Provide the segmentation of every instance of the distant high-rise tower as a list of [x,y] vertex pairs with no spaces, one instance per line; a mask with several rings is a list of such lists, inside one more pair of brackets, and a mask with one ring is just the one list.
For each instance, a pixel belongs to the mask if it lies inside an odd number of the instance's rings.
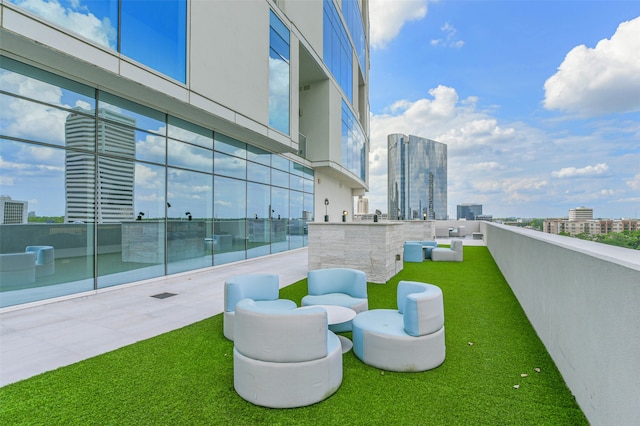
[[482,216],[482,205],[478,204],[463,204],[461,205],[457,205],[457,219],[476,220],[477,216]]
[[8,196],[0,196],[0,224],[20,224],[28,222],[28,216],[27,211],[29,202],[25,201],[14,200]]
[[[124,220],[134,220],[135,136],[136,119],[105,109],[100,109],[97,114],[101,119],[97,131],[97,147],[93,146],[96,135],[94,111],[79,111],[69,115],[66,120],[65,133],[67,148],[75,148],[83,151],[67,149],[65,164],[65,191],[66,195],[65,214],[65,222],[91,222],[95,219],[100,223],[118,223]],[[95,156],[90,152],[96,149],[102,154],[112,154],[121,158],[101,156],[96,167]]]
[[360,214],[368,214],[369,206],[369,202],[368,198],[360,196],[357,201],[357,213]]
[[389,134],[388,140],[388,219],[410,220],[415,219],[433,219],[442,220],[447,219],[447,145],[435,141],[415,136],[408,136],[401,134]]
[[569,221],[574,221],[593,220],[593,209],[585,207],[580,207],[576,208],[569,209]]

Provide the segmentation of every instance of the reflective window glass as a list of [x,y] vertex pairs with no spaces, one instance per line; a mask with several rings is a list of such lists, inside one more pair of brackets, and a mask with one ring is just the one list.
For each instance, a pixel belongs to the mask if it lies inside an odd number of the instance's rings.
[[345,102],[343,100],[342,107],[342,162],[344,166],[362,180],[366,182],[366,160],[367,156],[366,141],[364,134],[357,120]]
[[290,117],[290,34],[288,29],[276,15],[273,11],[270,11],[270,41],[269,64],[269,125],[273,128],[285,134],[289,135]]
[[213,151],[181,142],[169,139],[168,144],[168,164],[181,167],[208,173],[213,173]]
[[202,127],[172,116],[168,116],[168,136],[174,139],[186,142],[206,148],[213,149],[213,133],[212,131]]
[[296,190],[303,191],[304,187],[304,180],[302,177],[294,175],[290,175],[290,188]]
[[247,182],[247,258],[266,255],[270,253],[270,206],[270,186]]
[[289,171],[290,165],[289,166],[290,161],[287,159],[283,157],[277,155],[273,155],[272,158],[272,167],[281,170],[285,171]]
[[247,166],[247,180],[265,184],[270,184],[270,173],[271,169],[269,167],[254,163],[248,161]]
[[161,135],[166,135],[166,121],[165,114],[161,112],[116,96],[106,92],[100,92],[99,105],[99,117],[105,119],[115,121],[120,124],[125,124],[133,127]]
[[324,42],[323,49],[323,60],[340,86],[350,102],[353,102],[353,60],[352,47],[341,19],[339,13],[334,4],[333,0],[324,0],[323,5],[323,38]]
[[[101,191],[108,190],[108,196],[102,196],[97,209],[103,209],[104,215],[98,228],[98,240],[105,247],[98,250],[98,287],[101,288],[164,275],[165,271],[165,214],[167,206],[165,196],[165,167],[139,163],[127,160],[103,157],[99,160],[100,170],[105,170],[104,177],[99,177],[98,185]],[[120,241],[119,245],[112,239],[118,237]],[[128,213],[133,202],[132,214]],[[130,173],[134,173],[134,180],[131,179]]]
[[[93,227],[87,223],[65,223],[65,200],[67,193],[65,186],[65,151],[57,147],[48,147],[0,138],[0,153],[3,163],[2,168],[3,174],[10,172],[0,180],[0,191],[3,203],[3,222],[0,226],[2,253],[19,253],[34,252],[33,257],[42,256],[46,261],[36,266],[33,279],[3,274],[1,285],[0,307],[12,306],[39,300],[45,297],[57,297],[93,289]],[[87,209],[93,207],[93,199],[84,200]],[[41,246],[44,251],[40,254],[40,248],[26,248],[29,246]],[[90,157],[89,161],[93,160],[93,155],[84,153]],[[92,179],[85,184],[92,185]]]
[[289,249],[288,233],[289,229],[289,190],[281,188],[271,187],[271,194],[271,253],[275,253],[285,251]]
[[268,166],[271,164],[271,157],[272,155],[268,152],[254,146],[248,145],[247,148],[247,158],[252,161],[258,163]]
[[212,244],[212,248],[214,255],[214,264],[224,264],[246,258],[246,185],[246,181],[214,176],[214,232]]
[[247,171],[246,160],[235,157],[218,152],[214,152],[214,170],[215,174],[228,176],[240,179],[246,179]]
[[214,150],[238,157],[243,158],[247,158],[247,144],[227,136],[219,133],[214,133]]
[[289,188],[289,173],[285,172],[279,170],[273,169],[271,171],[271,181],[272,185],[277,186],[279,186],[285,188]]
[[121,0],[121,52],[135,60],[173,78],[181,83],[186,83],[186,0],[167,0],[156,2],[151,2],[132,0]]
[[290,249],[298,248],[303,246],[304,241],[303,237],[305,232],[305,227],[306,223],[303,219],[304,197],[302,192],[294,191],[290,191],[290,221],[288,229],[288,233],[290,246]]
[[212,251],[213,187],[213,175],[168,168],[167,197],[167,254],[168,258],[167,273],[174,273],[212,266],[213,262]]
[[61,27],[78,34],[102,46],[117,50],[118,5],[118,0],[94,0],[81,2],[76,0],[37,1],[23,0],[8,0],[43,18]]

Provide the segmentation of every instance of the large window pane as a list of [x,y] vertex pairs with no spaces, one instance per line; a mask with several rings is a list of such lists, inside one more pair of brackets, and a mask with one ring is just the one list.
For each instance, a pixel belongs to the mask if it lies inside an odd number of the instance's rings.
[[[165,213],[166,209],[165,190],[165,171],[164,167],[122,160],[112,160],[120,163],[121,169],[127,169],[130,164],[134,164],[135,176],[133,183],[134,201],[134,218],[116,223],[102,223],[98,225],[98,242],[107,241],[103,246],[99,244],[98,257],[98,287],[101,288],[164,275],[165,253]],[[117,231],[120,227],[120,241],[114,240],[114,235]]]
[[221,152],[214,152],[214,171],[216,174],[241,179],[246,179],[247,169],[246,160],[220,153]]
[[270,175],[271,170],[269,167],[257,164],[251,162],[247,162],[247,180],[265,184],[269,184],[271,180]]
[[78,34],[102,46],[117,50],[118,0],[94,0],[81,2],[76,0],[39,1],[20,0],[8,0],[61,27]]
[[214,133],[214,150],[225,153],[234,156],[245,159],[247,158],[247,144],[227,136],[219,133]]
[[273,128],[285,134],[289,135],[290,117],[290,66],[289,62],[290,54],[290,34],[288,29],[272,11],[270,11],[270,41],[269,64],[269,125]]
[[211,230],[213,203],[213,175],[169,168],[168,173],[167,204],[168,208],[167,233],[167,244],[168,258],[167,273],[174,273],[211,266],[212,262],[212,239]]
[[202,127],[172,116],[168,116],[168,135],[170,138],[186,142],[209,149],[213,149],[213,133],[212,131]]
[[290,249],[303,247],[304,243],[304,238],[306,226],[306,222],[304,219],[304,196],[302,192],[294,191],[290,191],[290,217],[291,217],[288,234],[289,236]]
[[214,228],[213,243],[214,261],[216,265],[246,259],[246,181],[214,176]]
[[188,144],[169,139],[168,144],[168,164],[200,171],[208,173],[212,173],[213,169],[213,151]]
[[[7,224],[0,225],[0,254],[16,253],[10,257],[6,257],[3,262],[17,262],[33,261],[33,269],[13,274],[4,274],[0,284],[0,307],[9,306],[86,291],[93,289],[93,226],[87,223],[65,224],[65,153],[62,149],[0,139],[0,155],[3,161],[3,172],[10,170],[11,174],[0,180],[0,190],[2,206]],[[91,198],[87,207],[91,208],[94,202]],[[9,212],[15,212],[15,217],[9,218]],[[28,218],[26,212],[32,212]]]
[[271,214],[270,195],[270,186],[248,182],[247,185],[247,233],[248,241],[247,258],[266,255],[270,253],[270,218]]
[[271,252],[274,253],[285,251],[289,249],[288,233],[290,212],[289,214],[289,190],[281,188],[273,187],[271,189]]
[[285,188],[289,188],[289,173],[274,169],[272,169],[271,172],[271,177],[272,185],[279,186]]
[[121,0],[121,53],[130,57],[183,83],[186,81],[186,0],[168,0],[152,2],[133,0]]

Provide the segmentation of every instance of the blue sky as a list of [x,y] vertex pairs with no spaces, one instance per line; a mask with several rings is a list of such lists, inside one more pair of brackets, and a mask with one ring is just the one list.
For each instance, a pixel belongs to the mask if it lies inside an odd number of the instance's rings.
[[448,147],[448,212],[454,218],[457,203],[483,203],[485,213],[500,217],[567,217],[569,208],[581,206],[593,207],[595,217],[638,217],[640,213],[640,1],[478,1],[370,0],[371,41],[370,95],[371,119],[370,190],[367,195],[370,209],[387,211],[386,178],[386,136],[391,133],[412,134],[446,143]]

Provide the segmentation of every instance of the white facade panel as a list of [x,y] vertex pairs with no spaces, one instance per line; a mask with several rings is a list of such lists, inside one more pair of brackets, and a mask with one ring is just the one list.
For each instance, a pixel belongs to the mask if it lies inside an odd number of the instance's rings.
[[269,124],[269,89],[268,85],[269,71],[269,3],[256,1],[246,2],[214,2],[197,1],[191,2],[190,49],[189,61],[190,89],[210,99],[244,115],[265,126]]

